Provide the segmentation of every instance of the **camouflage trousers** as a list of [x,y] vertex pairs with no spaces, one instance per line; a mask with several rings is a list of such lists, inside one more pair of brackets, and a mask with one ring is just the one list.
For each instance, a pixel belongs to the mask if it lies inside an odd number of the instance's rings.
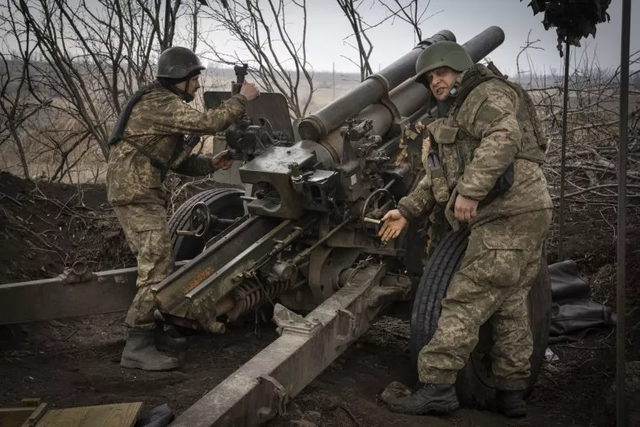
[[552,210],[541,210],[485,223],[471,230],[468,247],[460,269],[454,276],[442,302],[442,309],[437,329],[431,341],[421,349],[418,359],[418,372],[421,383],[454,384],[458,371],[462,369],[479,340],[479,330],[481,325],[490,320],[494,344],[491,351],[492,369],[496,387],[505,390],[521,390],[526,387],[530,373],[530,358],[533,348],[532,337],[526,300],[530,289],[538,274],[541,263],[542,246],[551,222]]
[[126,324],[132,328],[153,328],[155,324],[153,314],[157,306],[154,294],[152,293],[151,286],[160,282],[172,273],[174,268],[172,253],[171,240],[166,219],[166,211],[163,205],[157,204],[127,204],[129,205],[114,206],[115,213],[124,231],[128,243],[137,260],[138,277],[136,282],[138,290],[126,317]]

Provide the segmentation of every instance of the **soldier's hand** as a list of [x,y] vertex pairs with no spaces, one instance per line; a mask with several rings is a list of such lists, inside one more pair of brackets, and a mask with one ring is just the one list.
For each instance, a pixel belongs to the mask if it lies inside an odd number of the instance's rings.
[[216,170],[221,170],[219,169],[225,170],[229,169],[233,165],[233,161],[230,156],[228,156],[229,152],[230,151],[226,150],[221,152],[212,158],[213,165]]
[[259,91],[255,85],[256,84],[250,83],[249,83],[245,80],[243,83],[239,93],[247,98],[248,102],[258,97],[259,95]]
[[405,226],[407,225],[408,221],[400,212],[399,210],[395,209],[387,212],[382,219],[383,225],[379,232],[380,239],[385,243],[394,238],[398,237]]
[[462,221],[466,222],[476,217],[477,213],[477,207],[479,202],[471,199],[466,198],[461,195],[457,195],[454,209],[454,213],[455,217],[458,221]]

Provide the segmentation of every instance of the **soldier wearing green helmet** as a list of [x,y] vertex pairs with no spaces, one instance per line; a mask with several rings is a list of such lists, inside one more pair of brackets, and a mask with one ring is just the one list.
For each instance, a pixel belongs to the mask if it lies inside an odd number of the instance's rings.
[[422,53],[416,62],[416,74],[415,78],[418,82],[427,77],[427,73],[441,67],[448,67],[458,72],[462,72],[473,67],[475,64],[465,49],[457,43],[452,41],[443,41],[433,45]]
[[178,360],[163,353],[166,350],[181,350],[186,348],[186,338],[171,338],[154,319],[156,303],[151,287],[163,280],[173,272],[174,265],[166,209],[169,194],[162,184],[169,169],[184,175],[203,176],[220,169],[228,169],[232,163],[224,152],[212,157],[201,155],[183,155],[183,135],[213,135],[225,129],[245,114],[247,103],[259,95],[254,85],[245,81],[240,93],[232,97],[216,109],[203,112],[188,105],[200,87],[199,76],[204,67],[195,53],[184,47],[174,46],[163,51],[158,60],[155,81],[139,89],[125,104],[112,132],[106,182],[108,198],[121,225],[132,252],[136,255],[138,271],[137,282],[138,291],[126,316],[128,335],[121,359],[121,367],[155,371],[171,370],[178,367]]
[[412,414],[452,411],[459,407],[454,385],[458,371],[463,368],[477,343],[480,326],[489,319],[493,328],[492,369],[496,391],[496,409],[511,417],[526,415],[524,393],[529,381],[532,341],[526,299],[540,268],[543,243],[551,223],[553,206],[542,169],[546,150],[546,142],[530,98],[522,87],[489,70],[486,66],[474,63],[464,48],[455,42],[443,41],[427,47],[417,59],[415,80],[426,86],[447,112],[424,128],[422,135],[425,176],[411,193],[399,201],[398,208],[384,215],[380,236],[385,242],[398,236],[408,222],[427,215],[439,204],[444,208],[445,216],[454,230],[466,225],[470,231],[468,247],[460,269],[453,277],[443,301],[437,330],[429,343],[422,348],[418,360],[419,386],[412,394],[389,403],[391,411]]

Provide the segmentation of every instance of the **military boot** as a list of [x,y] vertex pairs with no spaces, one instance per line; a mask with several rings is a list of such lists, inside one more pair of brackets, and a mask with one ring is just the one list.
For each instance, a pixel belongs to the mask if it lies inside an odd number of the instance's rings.
[[496,390],[495,403],[496,411],[505,415],[510,418],[526,416],[526,403],[524,400],[524,392],[520,390],[518,391],[514,391]]
[[162,323],[157,323],[154,332],[154,339],[156,348],[160,351],[184,351],[188,349],[189,345],[186,337],[172,337],[164,328]]
[[139,369],[147,371],[164,371],[176,369],[179,365],[177,358],[167,356],[162,353],[156,348],[153,329],[130,329],[124,350],[123,351],[120,364],[123,367],[133,369]]
[[426,384],[410,395],[392,400],[388,403],[391,411],[401,413],[415,415],[422,415],[430,413],[444,413],[452,411],[460,407],[455,390],[454,385]]

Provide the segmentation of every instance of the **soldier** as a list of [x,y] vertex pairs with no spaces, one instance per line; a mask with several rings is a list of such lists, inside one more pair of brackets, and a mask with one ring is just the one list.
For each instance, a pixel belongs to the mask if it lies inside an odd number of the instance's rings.
[[108,198],[123,229],[127,240],[137,259],[138,274],[137,283],[138,291],[127,314],[128,337],[121,359],[121,366],[151,371],[171,370],[178,367],[178,359],[165,355],[160,351],[186,349],[186,338],[171,338],[154,320],[156,302],[150,286],[160,282],[173,272],[174,266],[166,209],[167,191],[162,185],[169,168],[178,173],[193,176],[204,176],[220,169],[228,169],[232,164],[225,151],[213,157],[190,155],[181,164],[174,164],[183,152],[183,134],[200,135],[212,135],[225,129],[245,113],[247,103],[260,95],[254,84],[245,82],[237,95],[233,96],[218,108],[201,112],[187,105],[200,87],[199,76],[204,67],[196,55],[187,48],[173,47],[163,51],[158,60],[156,79],[151,85],[142,88],[129,99],[116,123],[111,139],[106,183]]
[[492,73],[487,67],[473,62],[464,48],[455,42],[439,42],[428,47],[418,58],[416,79],[427,87],[436,99],[444,103],[447,114],[426,126],[423,137],[428,140],[422,155],[427,174],[411,193],[399,201],[398,209],[389,211],[384,217],[380,235],[385,242],[398,236],[407,223],[429,213],[438,204],[445,207],[445,214],[454,231],[464,224],[470,231],[468,247],[460,269],[454,276],[443,301],[437,330],[430,342],[421,349],[418,360],[419,386],[411,395],[390,402],[391,411],[412,414],[452,411],[459,407],[454,385],[458,371],[463,368],[477,343],[480,326],[490,318],[493,330],[492,369],[495,382],[497,410],[511,417],[527,415],[523,396],[530,374],[529,358],[532,352],[532,339],[527,311],[526,298],[541,266],[542,246],[552,218],[552,203],[542,169],[546,146],[531,100],[520,86]]

